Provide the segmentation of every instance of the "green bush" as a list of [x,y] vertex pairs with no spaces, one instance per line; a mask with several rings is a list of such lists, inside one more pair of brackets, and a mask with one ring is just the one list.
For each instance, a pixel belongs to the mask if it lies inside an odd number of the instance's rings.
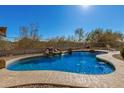
[[124,48],[122,48],[120,52],[122,57],[124,58]]

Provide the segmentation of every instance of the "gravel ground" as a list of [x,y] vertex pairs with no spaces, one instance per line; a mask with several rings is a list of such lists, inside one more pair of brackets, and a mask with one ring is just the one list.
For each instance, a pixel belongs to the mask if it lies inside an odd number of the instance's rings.
[[26,85],[22,85],[10,87],[11,88],[74,88],[69,86],[63,86],[65,85],[61,86],[63,85],[57,85],[45,84],[28,84]]

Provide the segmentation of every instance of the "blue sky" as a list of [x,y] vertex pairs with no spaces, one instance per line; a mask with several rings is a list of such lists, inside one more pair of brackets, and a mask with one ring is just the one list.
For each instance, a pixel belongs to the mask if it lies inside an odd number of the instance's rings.
[[32,23],[38,23],[40,27],[39,30],[39,34],[43,36],[42,37],[46,39],[47,38],[58,36],[65,36],[72,35],[74,32],[76,28],[82,27],[86,32],[90,32],[93,29],[100,27],[106,29],[106,28],[110,28],[114,30],[114,31],[118,31],[123,32],[124,30],[124,6],[86,6],[88,7],[80,6],[0,6],[0,26],[7,26],[8,28],[7,33],[7,37],[17,37],[19,32],[20,27],[23,26],[27,25],[27,26]]

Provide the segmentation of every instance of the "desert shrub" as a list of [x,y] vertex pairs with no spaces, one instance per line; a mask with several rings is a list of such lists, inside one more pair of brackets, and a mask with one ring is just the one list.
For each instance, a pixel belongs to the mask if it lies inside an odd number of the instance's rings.
[[123,47],[120,52],[122,57],[124,58],[124,47]]
[[6,65],[6,61],[4,59],[0,59],[0,69],[5,68]]

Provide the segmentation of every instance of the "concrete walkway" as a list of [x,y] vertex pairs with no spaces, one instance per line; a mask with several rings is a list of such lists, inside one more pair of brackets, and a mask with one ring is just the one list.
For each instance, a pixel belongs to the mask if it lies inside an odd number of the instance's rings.
[[[39,83],[46,84],[50,84],[65,85],[77,87],[89,87],[93,88],[95,87],[99,88],[100,87],[102,88],[107,87],[105,88],[114,87],[124,87],[124,62],[115,58],[111,57],[113,56],[111,55],[118,54],[120,53],[117,51],[113,52],[109,52],[108,54],[105,54],[97,55],[97,58],[108,61],[114,65],[116,69],[113,73],[109,74],[101,75],[90,75],[80,74],[64,72],[56,71],[12,71],[5,69],[1,69],[0,72],[0,87],[8,87],[20,85],[31,84]],[[26,56],[20,57],[10,60],[7,61],[7,65],[15,60],[22,59],[22,58],[31,57],[32,55],[28,55]],[[42,56],[39,54],[37,55],[33,55],[34,56]]]

